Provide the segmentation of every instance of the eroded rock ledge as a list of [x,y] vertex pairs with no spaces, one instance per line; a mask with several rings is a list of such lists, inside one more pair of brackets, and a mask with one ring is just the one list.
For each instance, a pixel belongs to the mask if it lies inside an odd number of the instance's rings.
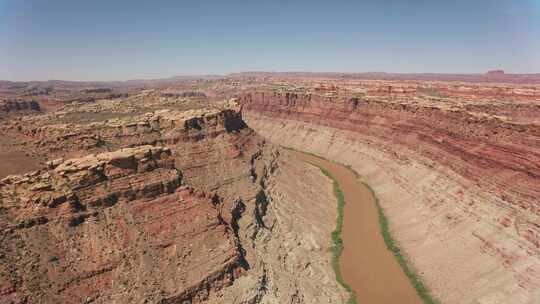
[[230,285],[242,272],[242,255],[232,225],[235,220],[232,211],[238,202],[226,204],[216,195],[184,185],[181,172],[175,169],[170,149],[161,147],[143,146],[62,161],[51,161],[48,168],[21,176],[11,176],[3,179],[0,188],[2,203],[0,214],[0,225],[2,232],[2,263],[0,269],[2,304],[10,299],[14,301],[80,303],[85,301],[108,302],[149,302],[175,303],[186,301],[198,302],[208,298],[210,290],[217,290]]
[[8,245],[0,247],[0,303],[247,303],[318,303],[341,302],[347,294],[336,282],[330,261],[330,234],[335,224],[335,207],[330,182],[316,169],[294,161],[257,135],[243,122],[239,106],[225,101],[216,107],[184,111],[168,108],[172,101],[165,99],[154,103],[133,104],[131,100],[109,101],[67,106],[56,112],[7,120],[0,127],[3,133],[19,141],[22,148],[52,159],[34,172],[3,178],[0,187],[0,242]]

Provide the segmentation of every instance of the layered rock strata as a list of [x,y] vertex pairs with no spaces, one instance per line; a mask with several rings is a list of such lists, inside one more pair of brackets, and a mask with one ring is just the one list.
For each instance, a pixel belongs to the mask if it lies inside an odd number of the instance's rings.
[[[329,180],[316,169],[294,161],[258,136],[244,124],[238,106],[226,102],[212,108],[181,111],[169,108],[152,110],[141,114],[99,117],[84,111],[95,106],[125,109],[114,102],[81,106],[78,111],[92,120],[66,123],[58,120],[71,113],[69,106],[60,111],[34,117],[22,117],[8,121],[1,126],[5,134],[24,141],[26,148],[49,158],[45,168],[30,173],[3,178],[0,188],[0,226],[2,230],[2,244],[10,244],[0,249],[0,303],[40,302],[45,303],[283,303],[333,303],[345,299],[346,293],[336,282],[330,260],[330,234],[335,224],[336,207]],[[316,221],[318,229],[311,229]]]
[[49,168],[19,176],[10,176],[2,180],[0,191],[2,202],[0,226],[2,230],[2,265],[1,269],[2,303],[16,302],[69,303],[93,302],[98,303],[159,301],[166,303],[189,301],[196,303],[204,300],[212,290],[231,285],[234,279],[240,275],[242,258],[232,226],[234,219],[230,209],[222,208],[224,204],[216,194],[207,193],[183,185],[181,172],[175,169],[170,150],[162,147],[141,146],[77,159],[50,161]]
[[[331,96],[312,93],[280,92],[264,90],[247,93],[240,98],[248,124],[261,134],[275,142],[320,155],[353,166],[375,190],[390,220],[392,230],[407,255],[436,295],[445,303],[533,303],[539,298],[540,276],[540,208],[537,201],[540,196],[540,126],[520,115],[521,122],[501,118],[489,113],[472,112],[455,102],[452,107],[434,102],[415,102],[392,99]],[[506,111],[513,113],[512,106],[506,106]]]

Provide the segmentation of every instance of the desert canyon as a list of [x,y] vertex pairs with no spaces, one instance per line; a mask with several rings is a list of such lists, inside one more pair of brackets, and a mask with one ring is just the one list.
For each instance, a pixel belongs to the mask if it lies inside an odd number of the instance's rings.
[[[379,275],[400,276],[411,303],[540,304],[540,75],[509,75],[501,71],[472,75],[356,73],[236,73],[230,75],[108,82],[78,82],[62,81],[20,82],[0,81],[0,304],[17,303],[365,303],[365,291],[352,288],[354,279],[336,259],[336,240],[342,242],[345,257],[352,246],[360,257],[375,245],[348,243],[365,214],[354,214],[351,204],[370,203],[372,225],[383,250],[385,241],[393,273]],[[372,200],[356,199],[342,182],[346,207],[341,211],[337,179],[305,157],[319,157],[354,175],[357,182],[369,189]],[[334,234],[343,212],[343,237]],[[426,296],[420,295],[418,283],[426,289]]]

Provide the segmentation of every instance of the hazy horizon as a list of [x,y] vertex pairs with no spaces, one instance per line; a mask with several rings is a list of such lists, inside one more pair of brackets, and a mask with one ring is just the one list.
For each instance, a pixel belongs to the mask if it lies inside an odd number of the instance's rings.
[[158,79],[184,75],[225,75],[242,71],[363,73],[368,72],[410,73],[478,74],[497,69],[513,74],[533,74],[540,71],[540,2],[532,0],[520,1],[487,0],[442,2],[428,1],[366,1],[361,3],[308,1],[214,2],[181,3],[174,1],[155,2],[121,1],[111,3],[104,1],[81,2],[57,1],[0,1],[0,67],[0,79],[11,81],[71,80],[76,81],[118,81],[136,79]]
[[[43,82],[54,81],[77,82],[118,82],[141,81],[164,80],[183,77],[187,78],[222,77],[227,77],[232,74],[251,73],[276,73],[274,74],[290,73],[337,74],[378,74],[376,73],[391,75],[427,75],[431,74],[436,75],[445,75],[449,76],[458,75],[484,75],[489,71],[466,73],[448,73],[440,72],[442,73],[434,72],[421,73],[411,72],[398,72],[376,71],[353,71],[349,72],[331,71],[269,71],[260,70],[258,71],[234,71],[230,73],[216,74],[218,73],[192,74],[180,74],[155,78],[139,78],[117,79],[111,79],[107,80],[99,79],[32,79],[19,80],[0,79],[0,81],[17,82]],[[504,71],[506,75],[540,75],[540,73],[510,73]]]

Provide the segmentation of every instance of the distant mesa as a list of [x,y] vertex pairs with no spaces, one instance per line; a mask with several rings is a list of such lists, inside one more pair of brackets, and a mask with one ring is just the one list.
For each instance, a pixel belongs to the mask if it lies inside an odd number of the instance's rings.
[[486,76],[504,76],[505,74],[504,70],[491,70],[486,73]]
[[85,93],[111,93],[114,91],[110,88],[93,88],[91,89],[83,89],[82,92]]
[[197,91],[165,91],[167,92],[162,92],[160,95],[164,97],[201,97],[205,98],[206,96],[203,92]]

